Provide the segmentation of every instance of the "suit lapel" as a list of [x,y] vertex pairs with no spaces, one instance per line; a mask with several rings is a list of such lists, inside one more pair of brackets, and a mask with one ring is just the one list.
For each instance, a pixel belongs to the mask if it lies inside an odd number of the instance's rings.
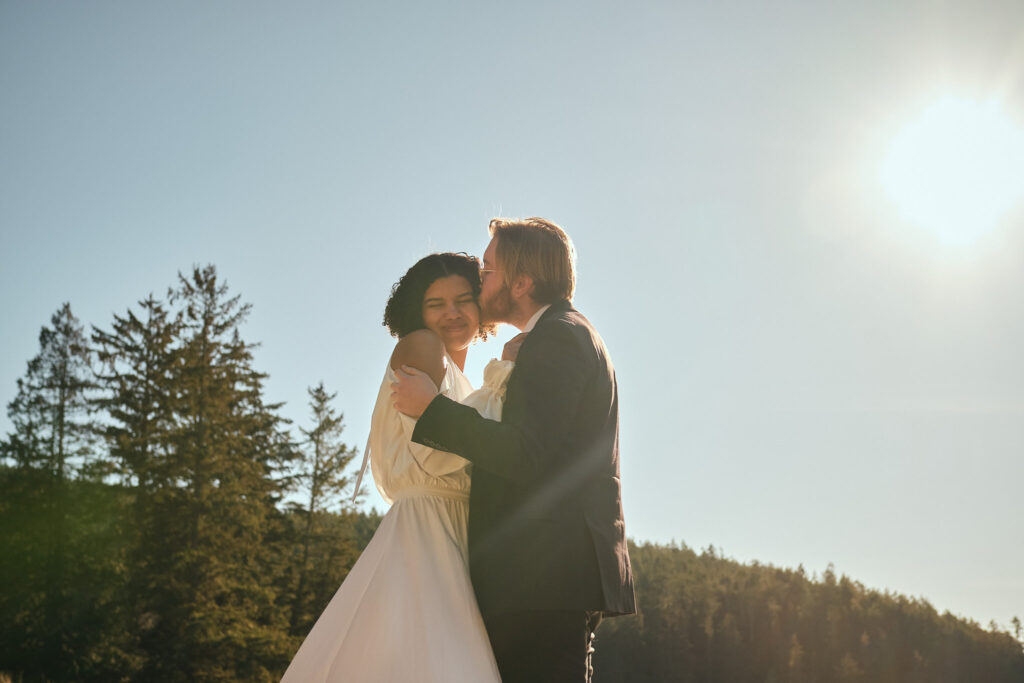
[[[574,310],[568,300],[562,300],[551,305],[543,312],[535,325],[533,330],[527,335],[521,346],[520,351],[528,345],[532,337],[536,334],[537,328],[547,319],[553,316],[558,315],[570,310]],[[515,373],[515,367],[512,372]]]
[[[528,400],[528,397],[519,397],[517,391],[519,382],[520,366],[517,362],[508,380],[507,385],[505,410],[503,411],[502,422],[509,416],[509,408],[513,414],[519,411],[521,401]],[[520,349],[520,353],[529,345],[531,338],[537,333],[537,329],[548,317],[559,315],[565,312],[574,310],[568,300],[562,300],[551,305],[539,318],[534,328],[526,337]]]

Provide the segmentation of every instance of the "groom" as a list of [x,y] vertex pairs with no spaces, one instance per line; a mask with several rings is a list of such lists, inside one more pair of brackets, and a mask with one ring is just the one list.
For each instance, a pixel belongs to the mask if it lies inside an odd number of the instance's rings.
[[396,408],[419,420],[412,436],[415,442],[463,456],[473,464],[468,533],[471,577],[503,681],[590,681],[593,631],[602,617],[635,613],[634,591],[624,529],[619,472],[617,387],[612,362],[598,333],[570,303],[575,289],[575,253],[569,237],[558,225],[538,217],[521,220],[494,219],[489,227],[492,238],[484,254],[480,303],[483,321],[511,323],[523,332],[516,364],[507,385],[501,423],[483,418],[473,409],[438,394],[431,381],[419,371],[400,372],[394,395]]

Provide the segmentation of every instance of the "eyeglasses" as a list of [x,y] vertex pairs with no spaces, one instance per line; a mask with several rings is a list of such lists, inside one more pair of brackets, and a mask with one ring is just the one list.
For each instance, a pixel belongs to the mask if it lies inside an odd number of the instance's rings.
[[481,278],[484,274],[488,274],[498,272],[494,269],[480,269],[479,272],[481,276]]

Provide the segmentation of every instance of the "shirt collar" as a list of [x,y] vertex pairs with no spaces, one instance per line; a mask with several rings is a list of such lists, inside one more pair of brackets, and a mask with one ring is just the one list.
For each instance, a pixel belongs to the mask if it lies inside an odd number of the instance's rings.
[[527,333],[531,331],[545,311],[550,308],[550,304],[543,306],[535,312],[522,330],[522,333]]

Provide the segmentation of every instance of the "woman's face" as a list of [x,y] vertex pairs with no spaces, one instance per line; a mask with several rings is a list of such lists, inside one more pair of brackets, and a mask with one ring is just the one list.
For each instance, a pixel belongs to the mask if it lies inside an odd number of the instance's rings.
[[462,275],[451,275],[435,280],[426,290],[422,305],[422,314],[425,325],[440,336],[446,348],[450,352],[468,347],[478,332],[480,323],[480,312],[470,284]]

